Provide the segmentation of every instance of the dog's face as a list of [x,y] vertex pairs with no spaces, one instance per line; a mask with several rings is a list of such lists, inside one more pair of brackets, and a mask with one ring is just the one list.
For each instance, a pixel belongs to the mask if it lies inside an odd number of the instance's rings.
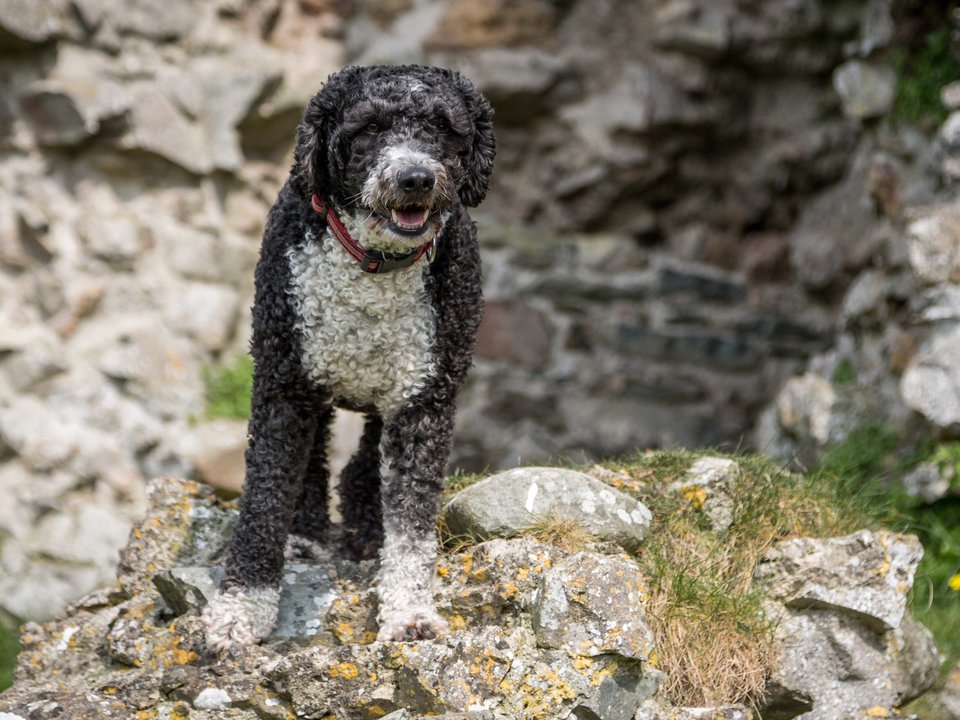
[[363,235],[382,239],[381,246],[400,249],[418,245],[438,235],[456,198],[473,207],[484,199],[495,153],[491,107],[470,82],[451,70],[413,66],[350,67],[332,76],[310,103],[298,129],[294,172],[306,193],[332,199],[341,210],[363,224]]

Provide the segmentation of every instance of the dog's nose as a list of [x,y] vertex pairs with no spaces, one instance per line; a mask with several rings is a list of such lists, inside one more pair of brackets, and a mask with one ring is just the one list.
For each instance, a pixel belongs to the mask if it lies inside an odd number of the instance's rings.
[[400,190],[406,193],[422,193],[430,191],[433,187],[435,182],[435,176],[433,172],[427,168],[422,166],[412,166],[400,171],[397,176],[397,180]]

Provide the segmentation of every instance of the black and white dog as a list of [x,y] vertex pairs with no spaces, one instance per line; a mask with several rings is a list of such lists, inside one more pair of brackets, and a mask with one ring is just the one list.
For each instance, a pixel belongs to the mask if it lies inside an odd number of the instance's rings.
[[367,416],[358,450],[341,474],[340,491],[346,550],[362,557],[380,551],[378,640],[416,640],[441,636],[447,628],[433,601],[439,498],[451,444],[457,392],[469,369],[482,309],[480,265],[476,230],[464,207],[479,205],[486,192],[495,154],[491,107],[468,80],[448,69],[413,66],[349,67],[330,77],[309,104],[298,128],[294,165],[267,222],[257,269],[251,350],[255,365],[246,477],[234,539],[226,561],[223,587],[203,612],[207,643],[215,651],[256,642],[270,634],[276,619],[280,580],[288,538],[303,548],[328,542],[326,455],[331,418],[337,405],[361,411]]

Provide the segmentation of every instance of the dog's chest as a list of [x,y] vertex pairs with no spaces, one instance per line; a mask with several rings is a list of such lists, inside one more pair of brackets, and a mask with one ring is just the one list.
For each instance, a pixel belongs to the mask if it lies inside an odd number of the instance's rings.
[[291,273],[290,295],[296,316],[295,326],[300,336],[303,365],[309,378],[329,389],[336,399],[359,405],[373,405],[384,416],[391,415],[422,390],[434,372],[435,311],[424,287],[423,266],[419,263],[409,268],[380,275],[364,273],[350,256],[340,248],[319,242],[308,236],[303,246],[292,249],[288,256]]

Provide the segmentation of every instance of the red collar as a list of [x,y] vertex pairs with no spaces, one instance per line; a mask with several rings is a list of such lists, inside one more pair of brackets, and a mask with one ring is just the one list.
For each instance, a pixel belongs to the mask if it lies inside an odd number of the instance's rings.
[[435,252],[434,240],[423,244],[408,253],[400,254],[387,253],[379,250],[370,250],[363,247],[352,238],[346,228],[335,213],[332,203],[327,204],[315,193],[311,199],[311,206],[316,213],[325,219],[331,231],[346,251],[357,261],[364,272],[378,274],[408,267],[414,264],[424,255],[428,255],[428,261],[432,262]]

